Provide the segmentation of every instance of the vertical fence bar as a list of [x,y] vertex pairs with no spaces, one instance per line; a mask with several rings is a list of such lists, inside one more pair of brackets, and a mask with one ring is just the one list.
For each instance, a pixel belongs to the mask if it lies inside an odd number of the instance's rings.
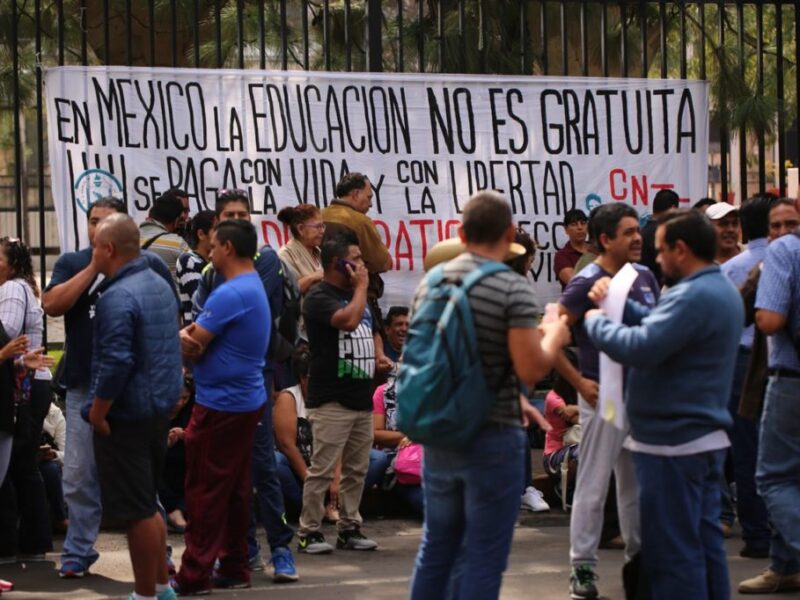
[[524,75],[531,73],[530,64],[530,60],[528,32],[527,21],[528,21],[527,4],[527,0],[519,0],[519,7],[520,29],[520,40],[521,50],[520,54],[521,64],[520,73]]
[[561,62],[561,67],[562,75],[566,76],[569,74],[568,55],[567,25],[566,8],[566,2],[562,1],[560,4],[560,28]]
[[398,46],[397,54],[396,67],[396,72],[404,72],[404,30],[403,32],[404,24],[404,16],[403,14],[404,4],[403,0],[397,0],[397,22],[398,38],[397,42]]
[[779,194],[781,197],[785,195],[786,183],[785,184],[786,172],[785,121],[784,109],[785,107],[783,100],[784,96],[784,77],[783,30],[783,8],[782,3],[776,1],[775,8],[776,12],[775,17],[776,45],[777,60],[776,83],[776,88],[778,103],[777,127],[778,131],[778,182]]
[[700,34],[700,80],[706,80],[706,54],[705,49],[706,45],[705,34],[706,29],[705,24],[705,4],[701,2],[702,3],[698,3]]
[[303,0],[302,22],[303,36],[303,68],[308,71],[310,67],[309,36],[309,29],[308,12],[309,8],[308,4],[308,0]]
[[[125,5],[126,38],[126,58],[128,66],[132,66],[133,62],[132,18],[132,11],[131,0],[126,0]],[[83,4],[84,0],[81,0]]]
[[81,42],[81,64],[85,66],[88,64],[88,49],[87,34],[88,26],[86,13],[87,9],[86,0],[80,0],[79,7],[79,18]]
[[323,42],[324,64],[325,71],[330,71],[331,67],[330,44],[330,11],[329,0],[324,0],[323,9]]
[[178,62],[177,53],[178,55],[177,40],[177,31],[178,27],[177,22],[177,9],[176,0],[170,0],[171,38],[171,61],[172,67],[177,67]]
[[424,52],[425,48],[424,37],[424,2],[417,2],[418,9],[417,18],[417,42],[418,64],[418,72],[422,73],[425,72]]
[[237,0],[236,5],[237,38],[237,66],[240,70],[244,68],[244,12],[243,0]]
[[621,33],[621,71],[622,77],[628,78],[628,69],[627,32],[627,6],[624,1],[620,3]]
[[155,10],[155,4],[154,0],[148,0],[148,28],[149,60],[150,66],[155,66],[155,33],[156,29]]
[[548,36],[546,0],[541,0],[540,5],[540,27],[541,43],[542,69],[544,75],[548,75],[549,71],[548,50]]
[[437,0],[437,25],[438,47],[438,60],[440,73],[443,73],[447,71],[445,61],[446,63],[446,49],[445,34],[444,11],[442,4],[442,0]]
[[667,78],[667,66],[668,61],[667,38],[667,26],[666,5],[665,0],[659,0],[659,17],[660,27],[659,31],[660,35],[660,52],[661,56],[660,65],[660,75],[662,79]]
[[603,0],[601,8],[600,29],[600,46],[602,73],[603,77],[609,77],[608,45],[608,38],[607,34],[608,26],[608,5],[607,0]]
[[266,32],[265,9],[264,0],[258,0],[257,8],[258,12],[258,27],[259,31],[258,36],[259,60],[259,68],[263,71],[266,67]]
[[[35,53],[37,58],[36,71],[36,133],[37,155],[37,179],[38,213],[39,261],[40,283],[40,289],[44,290],[46,285],[46,262],[45,193],[44,163],[43,114],[42,72],[41,7],[41,0],[36,0],[34,9],[35,25]],[[47,320],[46,316],[43,320],[43,346],[47,348],[48,334]]]
[[371,72],[383,72],[382,24],[382,13],[381,0],[367,0],[367,30],[368,42],[367,69]]
[[[288,40],[287,7],[286,0],[280,0],[279,13],[280,26],[281,30],[280,36],[281,52],[281,70],[288,70]],[[259,1],[263,9],[263,0]],[[261,14],[263,23],[263,10]]]
[[485,0],[479,0],[479,13],[480,41],[479,45],[480,49],[480,63],[482,72],[487,73],[488,71],[488,50],[489,46],[488,39],[487,23],[488,21]]
[[345,53],[345,71],[352,71],[352,37],[350,27],[350,23],[351,7],[350,0],[345,0],[344,5],[344,31]]
[[687,8],[686,4],[679,5],[680,15],[680,78],[685,80],[687,77],[687,64],[688,60],[687,53],[687,23],[686,14]]
[[20,118],[19,113],[21,108],[20,101],[19,76],[18,11],[17,0],[11,0],[11,30],[12,66],[13,137],[14,141],[14,191],[16,218],[16,237],[23,238],[23,210],[22,187],[22,157]]
[[[729,141],[729,135],[726,124],[720,123],[720,167],[721,201],[728,201],[728,156],[727,156]],[[725,6],[723,0],[719,0],[717,13],[718,19],[718,42],[720,48],[724,48],[725,28]]]
[[222,46],[222,37],[221,14],[221,4],[220,0],[214,0],[214,16],[215,38],[216,68],[221,68],[223,63]]
[[[763,6],[761,3],[756,3],[756,28],[757,32],[756,39],[757,69],[757,96],[764,97],[764,63]],[[764,129],[759,127],[757,131],[757,143],[758,161],[759,193],[762,194],[766,191],[765,138]]]
[[647,28],[647,6],[645,0],[639,0],[639,22],[640,34],[641,56],[642,63],[641,66],[641,78],[647,78],[649,62],[648,57]]
[[199,0],[193,0],[193,43],[194,65],[197,69],[200,65],[200,28],[199,5]]
[[[746,131],[744,127],[740,127],[738,132],[739,142],[738,154],[739,166],[739,184],[741,196],[740,200],[742,201],[748,197],[747,149]],[[745,55],[744,50],[745,46],[744,5],[738,2],[736,9],[737,9],[737,38],[739,70],[740,75],[744,78],[745,72]]]
[[58,58],[58,65],[63,67],[64,63],[64,9],[63,4],[64,0],[57,0],[57,12],[58,24],[57,28]]
[[582,0],[580,6],[580,25],[581,47],[581,72],[584,77],[588,75],[588,36],[586,19],[587,21],[587,7],[586,0]]
[[458,29],[460,52],[461,69],[462,74],[467,72],[467,56],[465,28],[466,24],[466,17],[465,0],[459,0],[458,11]]
[[110,43],[109,22],[109,0],[103,0],[103,41],[104,46],[103,54],[104,62],[107,66],[109,63],[109,47]]

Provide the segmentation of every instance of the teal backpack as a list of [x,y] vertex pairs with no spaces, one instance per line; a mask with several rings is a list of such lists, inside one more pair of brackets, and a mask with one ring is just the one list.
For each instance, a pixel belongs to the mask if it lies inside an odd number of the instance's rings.
[[484,376],[468,294],[469,290],[484,277],[510,268],[499,262],[487,262],[465,276],[462,281],[446,279],[443,265],[436,266],[427,276],[427,294],[412,317],[404,346],[403,357],[397,380],[397,426],[409,439],[427,446],[444,449],[456,449],[464,447],[475,437],[484,425],[490,408],[495,400],[495,394],[488,386]]

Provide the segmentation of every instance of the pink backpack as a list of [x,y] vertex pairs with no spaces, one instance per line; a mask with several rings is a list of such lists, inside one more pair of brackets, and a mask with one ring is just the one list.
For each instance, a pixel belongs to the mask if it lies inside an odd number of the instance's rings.
[[396,456],[394,466],[397,482],[404,485],[421,485],[421,472],[423,456],[423,445],[416,443],[411,444],[399,450]]

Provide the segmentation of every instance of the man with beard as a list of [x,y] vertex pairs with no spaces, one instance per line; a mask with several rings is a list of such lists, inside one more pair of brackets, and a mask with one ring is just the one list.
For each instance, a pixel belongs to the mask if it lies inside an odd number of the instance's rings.
[[[717,237],[706,217],[694,211],[666,213],[655,234],[663,276],[670,287],[652,310],[628,298],[625,312],[630,325],[611,322],[600,309],[586,312],[585,329],[594,346],[628,368],[625,401],[632,434],[625,444],[632,451],[639,491],[642,556],[653,600],[684,598],[730,598],[729,580],[720,519],[720,478],[732,420],[727,408],[745,312],[738,291],[715,264]],[[606,296],[609,281],[601,280],[590,290],[591,299],[599,304]]]
[[741,229],[739,217],[739,212],[736,207],[726,202],[720,202],[711,206],[707,209],[705,214],[711,221],[718,235],[717,252],[715,259],[715,263],[719,265],[723,264],[740,253],[740,248],[739,243],[741,235]]
[[[596,411],[599,376],[599,354],[584,330],[584,314],[595,306],[587,295],[596,281],[612,277],[627,263],[635,263],[641,259],[642,242],[637,212],[628,205],[613,203],[599,206],[592,211],[589,222],[590,237],[596,241],[600,253],[594,261],[571,279],[560,299],[560,313],[568,317],[579,352],[579,372],[562,356],[555,367],[579,392],[580,421],[582,426],[581,456],[579,464],[571,518],[571,543],[570,556],[572,567],[570,585],[573,598],[596,598],[598,594],[594,581],[598,547],[601,541],[604,508],[612,471],[616,479],[619,519],[626,546],[626,560],[632,558],[639,549],[638,517],[634,469],[630,453],[622,448],[627,433],[607,422]],[[633,264],[639,274],[631,289],[629,297],[648,307],[654,306],[658,298],[659,286],[653,274],[645,266]]]

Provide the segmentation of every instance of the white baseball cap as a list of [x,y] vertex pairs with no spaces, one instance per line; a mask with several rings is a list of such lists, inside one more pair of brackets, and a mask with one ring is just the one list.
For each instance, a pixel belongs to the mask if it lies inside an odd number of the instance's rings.
[[718,220],[723,218],[732,212],[737,212],[738,208],[727,202],[717,202],[706,209],[705,213],[708,218],[712,220]]

